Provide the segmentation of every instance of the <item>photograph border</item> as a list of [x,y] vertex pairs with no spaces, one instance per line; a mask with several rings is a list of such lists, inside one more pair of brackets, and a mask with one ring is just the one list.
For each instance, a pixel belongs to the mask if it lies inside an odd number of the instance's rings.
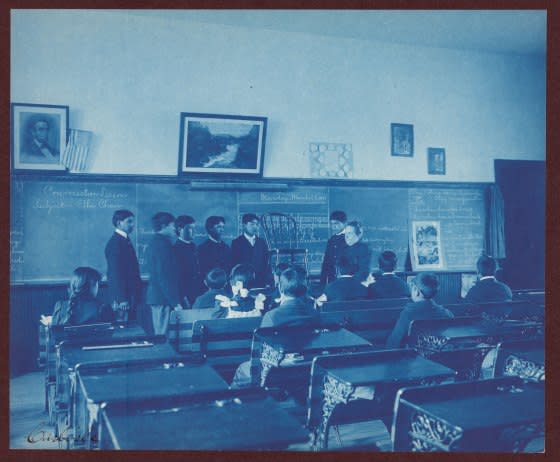
[[[409,238],[410,240],[410,249],[412,270],[415,272],[427,270],[429,271],[434,270],[446,270],[446,266],[444,262],[444,257],[442,248],[441,227],[440,221],[436,220],[414,220],[410,222]],[[418,244],[416,240],[416,228],[425,226],[433,226],[437,231],[437,238],[439,262],[436,264],[418,264]]]
[[[445,148],[440,148],[428,147],[427,152],[428,174],[435,175],[446,175],[446,155]],[[443,154],[443,170],[439,170],[435,168],[435,154]]]
[[[241,178],[251,177],[252,178],[262,178],[264,161],[267,123],[267,117],[255,116],[229,115],[200,113],[180,112],[180,130],[179,145],[178,168],[178,175],[189,175],[197,177],[205,177],[214,178],[218,177]],[[187,144],[188,134],[188,123],[191,121],[205,122],[212,121],[218,122],[233,121],[238,121],[242,123],[253,122],[260,126],[255,168],[203,167],[189,167],[186,165],[188,157],[188,148]]]
[[[62,162],[63,154],[66,148],[68,138],[69,118],[69,106],[63,105],[58,105],[27,103],[12,102],[10,106],[11,128],[10,133],[11,167],[12,171],[21,172],[49,172],[66,173],[66,167]],[[21,112],[30,112],[39,114],[60,115],[59,138],[59,163],[25,163],[20,160],[21,150],[21,133],[20,118],[18,117]]]
[[[414,126],[411,124],[395,123],[391,123],[391,156],[404,157],[413,157],[414,153]],[[397,129],[403,129],[409,132],[410,140],[410,153],[404,153],[395,149],[395,146]]]

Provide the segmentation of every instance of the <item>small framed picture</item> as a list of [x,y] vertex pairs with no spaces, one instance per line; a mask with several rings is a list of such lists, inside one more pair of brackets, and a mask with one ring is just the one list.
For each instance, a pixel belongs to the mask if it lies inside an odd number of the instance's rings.
[[410,246],[412,250],[411,255],[412,271],[435,270],[439,270],[444,269],[443,255],[441,241],[441,230],[439,221],[411,221]]
[[267,122],[267,117],[226,115],[191,113],[180,113],[179,174],[188,174],[214,176],[261,177],[262,173]]
[[395,156],[412,157],[414,152],[414,146],[413,125],[396,123],[391,123],[391,155]]
[[428,148],[428,174],[446,175],[445,148]]
[[12,168],[16,170],[38,170],[63,171],[65,168],[60,159],[66,148],[69,114],[69,106],[16,103],[11,103],[11,136]]

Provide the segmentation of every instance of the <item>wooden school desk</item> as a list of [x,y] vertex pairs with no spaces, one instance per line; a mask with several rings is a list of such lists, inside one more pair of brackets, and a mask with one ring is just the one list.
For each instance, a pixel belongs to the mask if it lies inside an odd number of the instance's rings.
[[439,362],[458,371],[459,379],[474,379],[479,378],[482,364],[486,356],[499,342],[507,340],[518,340],[526,338],[537,338],[542,336],[543,324],[539,322],[525,321],[504,321],[498,322],[477,318],[466,317],[459,318],[428,320],[418,320],[412,321],[409,330],[409,339],[408,344],[426,357]]
[[545,363],[544,340],[538,340],[536,341],[531,341],[503,342],[498,345],[494,370],[494,377],[507,376],[517,376],[523,379],[537,382],[545,380]]
[[337,411],[338,417],[335,423],[348,423],[382,418],[391,414],[397,390],[402,387],[418,384],[434,384],[454,379],[456,372],[442,365],[424,358],[414,350],[403,349],[318,356],[313,361],[309,391],[308,426],[313,435],[313,446],[316,450],[328,448],[328,435],[332,417]]
[[535,438],[542,437],[544,432],[544,384],[526,383],[518,377],[505,378],[468,382],[459,382],[431,387],[406,388],[398,391],[396,405],[396,415],[393,423],[392,436],[394,451],[495,452],[516,452],[524,449],[528,442]]
[[126,406],[117,406],[107,405],[100,414],[99,443],[100,449],[152,450],[280,450],[285,449],[290,445],[308,441],[308,433],[295,418],[279,407],[276,401],[259,393],[253,396],[254,391],[233,390],[225,393],[220,398],[209,400],[201,399],[182,406],[167,407],[149,406],[133,403]]
[[184,360],[171,362],[158,360],[159,361],[139,361],[132,364],[113,363],[104,365],[82,363],[76,367],[77,390],[75,394],[73,420],[73,432],[75,447],[85,443],[87,448],[95,447],[97,431],[97,418],[100,408],[108,404],[122,403],[129,406],[136,402],[148,402],[156,399],[167,400],[167,406],[177,405],[182,399],[196,395],[206,395],[227,390],[228,385],[211,366],[204,364],[194,364]]
[[75,371],[76,366],[81,363],[109,363],[117,361],[125,362],[129,361],[154,359],[181,358],[171,346],[163,341],[162,337],[154,337],[138,341],[106,344],[102,345],[74,345],[63,341],[57,347],[57,367],[55,405],[56,412],[55,425],[55,435],[59,436],[61,432],[69,434],[69,427],[72,423],[70,413],[76,388]]
[[54,424],[54,406],[56,379],[56,345],[63,341],[77,345],[108,343],[113,341],[136,340],[141,340],[147,337],[146,332],[139,326],[134,324],[112,323],[93,323],[95,324],[73,325],[49,325],[45,327],[45,356],[46,360],[45,373],[45,406],[48,413],[50,422]]
[[264,388],[267,384],[267,378],[273,368],[278,370],[283,369],[286,376],[303,378],[308,383],[310,369],[313,358],[318,355],[345,351],[350,352],[371,349],[372,345],[365,339],[345,329],[341,328],[334,330],[321,329],[313,330],[309,328],[293,327],[285,327],[283,328],[260,328],[255,331],[251,356],[253,366],[258,365],[256,375],[252,373],[252,378]]

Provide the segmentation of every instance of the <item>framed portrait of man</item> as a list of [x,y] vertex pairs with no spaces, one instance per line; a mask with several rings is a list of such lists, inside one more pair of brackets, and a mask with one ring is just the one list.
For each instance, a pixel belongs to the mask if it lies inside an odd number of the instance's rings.
[[65,167],[61,160],[66,147],[67,139],[69,112],[69,106],[19,103],[11,103],[11,135],[12,169],[17,170],[41,170],[64,171]]

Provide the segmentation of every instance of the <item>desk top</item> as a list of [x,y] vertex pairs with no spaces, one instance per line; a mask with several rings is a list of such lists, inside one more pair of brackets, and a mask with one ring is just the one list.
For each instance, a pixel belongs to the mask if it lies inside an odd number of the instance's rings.
[[96,343],[119,340],[123,340],[143,337],[148,335],[143,328],[135,324],[110,324],[105,324],[88,325],[72,326],[53,326],[51,329],[51,342],[56,343],[64,340],[76,344],[85,344]]
[[228,385],[213,368],[206,364],[200,365],[185,364],[181,367],[164,368],[163,365],[144,369],[122,370],[115,372],[97,373],[92,370],[89,374],[87,369],[82,372],[79,368],[77,374],[82,392],[87,400],[94,403],[121,401],[141,400],[179,396],[191,395],[208,392],[213,392],[228,389]]
[[515,334],[523,328],[528,327],[532,327],[534,323],[507,322],[501,323],[479,322],[481,323],[466,324],[462,325],[450,326],[439,329],[430,329],[427,333],[438,336],[450,338],[459,338],[472,337]]
[[447,375],[451,377],[455,376],[455,371],[438,363],[417,355],[418,356],[394,357],[389,357],[377,359],[362,364],[347,366],[342,365],[333,367],[326,366],[327,373],[341,381],[355,386],[379,384],[380,383],[394,383],[403,382]]
[[330,348],[353,347],[360,347],[371,346],[371,343],[359,336],[345,329],[333,330],[335,331],[304,332],[299,334],[296,338],[288,332],[284,332],[280,330],[277,334],[263,334],[257,333],[255,337],[279,351],[287,352],[295,352],[302,353],[307,351],[326,350]]
[[112,410],[110,404],[104,411],[103,419],[117,448],[128,450],[211,450],[282,449],[293,443],[308,441],[308,434],[297,420],[279,407],[270,397],[253,401],[243,399],[225,402],[220,405],[215,401],[194,404],[175,410],[136,411],[131,405],[124,413]]
[[524,387],[515,392],[507,391],[503,392],[495,391],[461,397],[457,396],[452,399],[447,399],[435,402],[427,402],[421,403],[413,402],[403,399],[403,403],[409,403],[434,416],[466,430],[479,430],[485,428],[490,428],[519,425],[530,422],[543,422],[545,409],[544,400],[544,387]]
[[70,368],[74,368],[77,364],[89,362],[101,363],[119,361],[149,360],[156,359],[166,359],[174,357],[181,358],[168,343],[159,343],[146,346],[138,346],[126,348],[122,347],[118,348],[96,349],[84,350],[82,346],[70,346],[62,348],[62,354],[64,363]]

